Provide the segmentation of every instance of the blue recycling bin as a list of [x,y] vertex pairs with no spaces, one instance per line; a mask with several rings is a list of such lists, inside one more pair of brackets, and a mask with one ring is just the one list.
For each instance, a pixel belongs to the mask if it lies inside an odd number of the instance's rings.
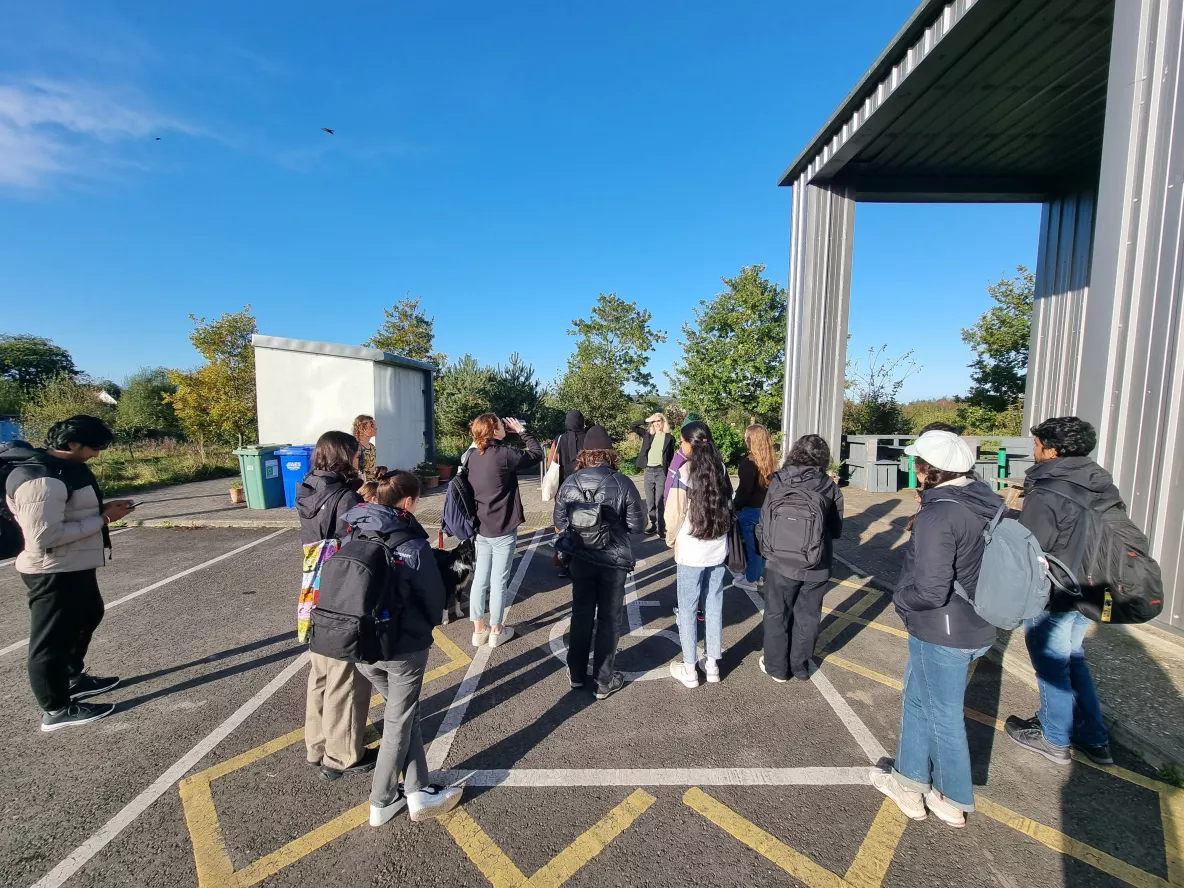
[[312,458],[315,447],[306,445],[292,445],[275,450],[275,454],[280,460],[283,483],[285,505],[290,508],[294,508],[296,504],[296,494],[298,486],[310,470]]

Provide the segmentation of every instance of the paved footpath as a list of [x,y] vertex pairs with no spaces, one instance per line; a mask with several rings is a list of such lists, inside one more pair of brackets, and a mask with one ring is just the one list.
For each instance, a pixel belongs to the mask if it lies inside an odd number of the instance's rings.
[[980,808],[964,830],[907,821],[866,782],[868,766],[895,748],[906,639],[887,599],[854,573],[837,577],[827,597],[819,669],[810,681],[776,684],[759,672],[760,599],[733,588],[726,590],[723,682],[689,690],[664,675],[676,653],[673,562],[659,541],[639,539],[619,663],[632,683],[606,702],[568,687],[563,657],[571,591],[552,569],[546,528],[521,538],[510,618],[522,634],[500,649],[471,648],[467,621],[441,627],[421,701],[432,766],[466,787],[464,805],[444,821],[413,824],[404,816],[377,830],[367,826],[367,776],[325,784],[305,765],[301,730],[306,662],[292,634],[299,550],[294,530],[260,528],[130,529],[115,536],[116,559],[101,575],[109,610],[91,651],[95,671],[123,675],[116,715],[87,728],[42,735],[23,669],[27,621],[23,587],[11,566],[0,567],[0,691],[7,716],[0,723],[0,880],[10,886],[496,886],[785,885],[828,886],[1184,886],[1184,793],[1159,782],[1132,754],[1117,748],[1118,767],[1097,768],[1081,760],[1059,769],[1016,748],[998,731],[1006,714],[1034,712],[1036,697],[1030,686],[982,660],[971,679],[966,712]]

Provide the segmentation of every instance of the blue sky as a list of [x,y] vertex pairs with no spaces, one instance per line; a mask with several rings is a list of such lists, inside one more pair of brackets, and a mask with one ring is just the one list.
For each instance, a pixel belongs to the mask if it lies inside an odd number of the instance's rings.
[[[744,264],[764,263],[775,280],[786,283],[790,193],[776,179],[912,10],[912,0],[718,3],[363,3],[333,8],[306,3],[66,4],[9,4],[0,41],[0,268],[1,332],[35,332],[68,347],[86,372],[119,380],[140,365],[192,366],[188,313],[210,316],[252,303],[262,333],[356,343],[368,337],[382,320],[382,307],[410,292],[436,317],[437,349],[496,363],[517,349],[549,380],[572,348],[564,329],[605,290],[639,302],[671,336],[650,363],[659,380],[678,357],[678,330],[697,304]],[[915,348],[923,369],[905,388],[906,397],[934,396],[966,389],[969,354],[957,335],[988,305],[984,284],[1035,258],[1038,207],[862,205],[857,212],[851,329],[855,351],[886,342],[893,353]]]

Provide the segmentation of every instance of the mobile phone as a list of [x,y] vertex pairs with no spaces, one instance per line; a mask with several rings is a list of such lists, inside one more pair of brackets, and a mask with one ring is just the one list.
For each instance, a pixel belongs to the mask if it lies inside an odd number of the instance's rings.
[[136,500],[131,502],[131,508],[135,508],[145,503],[147,500],[142,499]]

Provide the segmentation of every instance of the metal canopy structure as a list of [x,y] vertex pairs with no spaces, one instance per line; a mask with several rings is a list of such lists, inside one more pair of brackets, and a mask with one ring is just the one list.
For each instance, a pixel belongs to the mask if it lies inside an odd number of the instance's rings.
[[924,0],[779,181],[793,187],[784,426],[789,437],[818,431],[837,449],[841,428],[855,204],[859,201],[932,202],[1038,202],[1043,205],[1036,277],[1036,297],[1025,409],[1027,421],[1074,413],[1096,424],[1100,437],[1097,459],[1114,472],[1134,519],[1149,531],[1170,591],[1163,620],[1184,629],[1184,596],[1175,592],[1184,572],[1179,553],[1184,541],[1184,344],[1182,329],[1184,143],[1184,93],[1181,74],[1184,0]]

